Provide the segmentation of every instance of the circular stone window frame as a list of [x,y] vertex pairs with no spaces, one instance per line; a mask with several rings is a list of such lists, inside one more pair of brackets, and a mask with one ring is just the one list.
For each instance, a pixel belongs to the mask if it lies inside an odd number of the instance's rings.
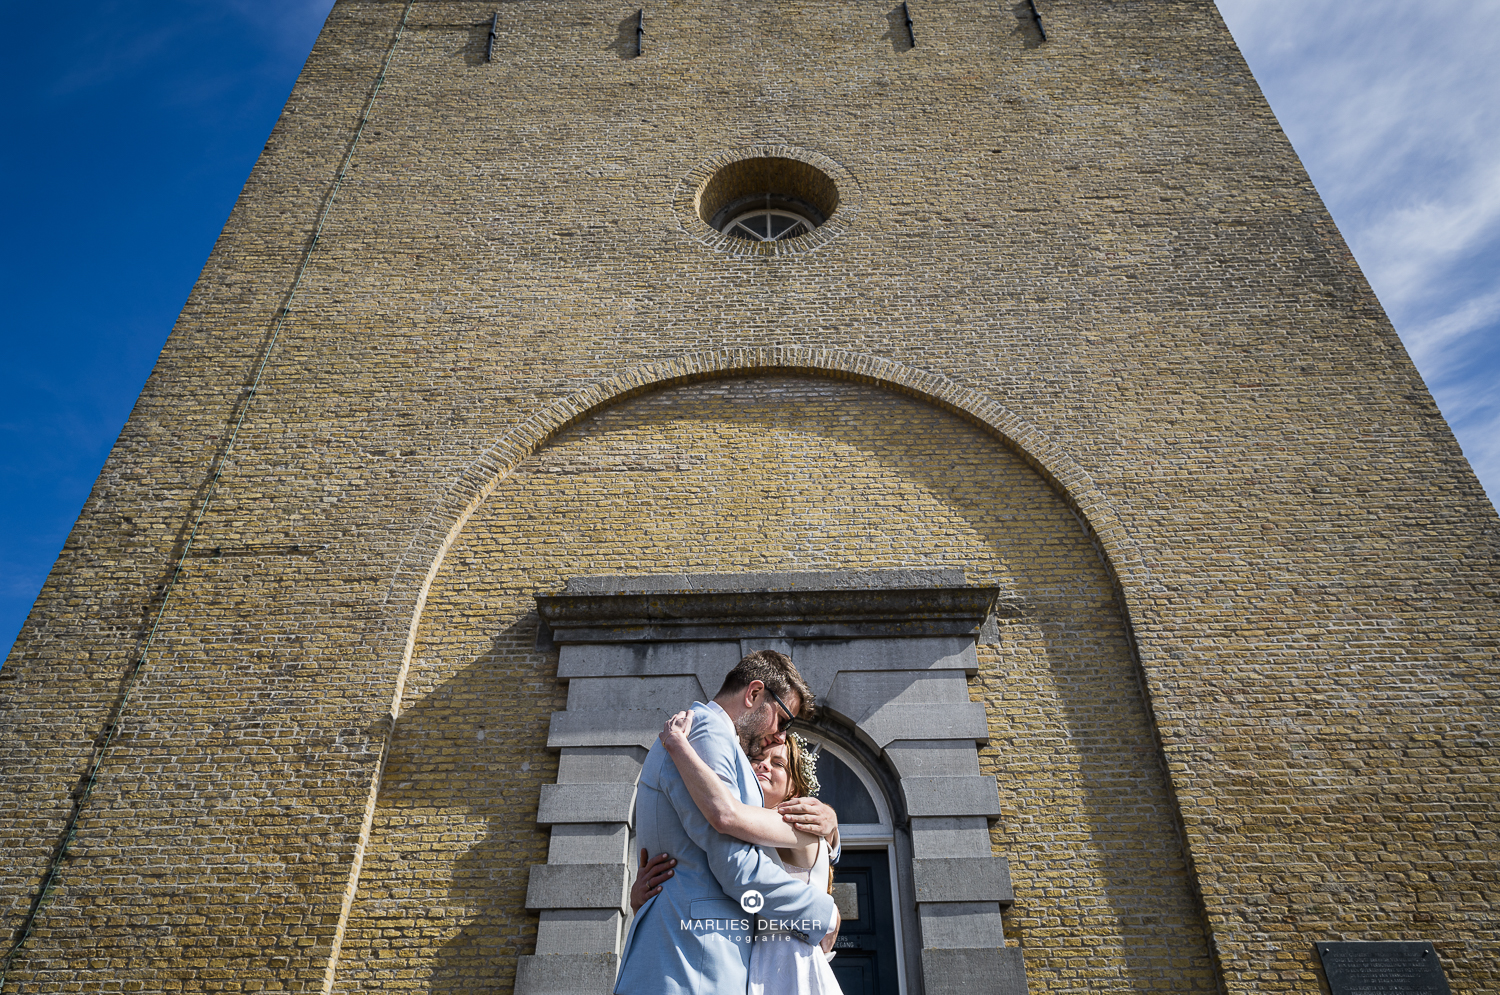
[[[780,145],[754,145],[727,151],[702,161],[680,180],[674,192],[672,206],[681,230],[695,240],[719,252],[735,256],[788,256],[816,251],[839,237],[853,225],[862,205],[862,190],[852,174],[841,164],[826,155],[799,147]],[[756,242],[728,235],[711,227],[699,214],[699,198],[706,185],[720,170],[737,162],[760,158],[782,158],[803,162],[823,172],[836,185],[839,203],[832,216],[808,234],[778,241]]]

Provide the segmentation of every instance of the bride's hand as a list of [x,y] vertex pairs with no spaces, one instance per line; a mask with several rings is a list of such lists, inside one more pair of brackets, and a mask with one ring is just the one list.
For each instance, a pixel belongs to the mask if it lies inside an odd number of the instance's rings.
[[683,748],[688,746],[688,734],[692,726],[693,720],[691,712],[685,710],[675,714],[666,722],[660,735],[663,745],[670,750]]
[[829,931],[823,934],[823,941],[816,945],[825,953],[831,953],[834,943],[838,938],[838,929],[843,923],[843,915],[838,914],[838,909],[835,905],[834,912],[834,923]]
[[661,892],[663,883],[672,877],[676,861],[667,854],[662,854],[648,860],[648,851],[642,847],[639,857],[640,863],[637,878],[631,889],[630,902],[632,912],[638,912],[640,908],[650,898]]

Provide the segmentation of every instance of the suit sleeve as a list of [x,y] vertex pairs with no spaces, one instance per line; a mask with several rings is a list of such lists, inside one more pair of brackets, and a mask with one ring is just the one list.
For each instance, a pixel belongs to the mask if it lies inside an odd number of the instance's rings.
[[[762,893],[765,903],[759,914],[767,918],[796,921],[795,930],[807,934],[815,944],[831,929],[834,904],[832,897],[793,878],[757,847],[715,831],[698,808],[674,767],[664,771],[661,785],[688,836],[705,852],[712,872],[727,895],[738,902],[746,891],[753,889]],[[695,713],[695,721],[688,740],[710,768],[738,793],[736,755],[737,745],[714,723]]]

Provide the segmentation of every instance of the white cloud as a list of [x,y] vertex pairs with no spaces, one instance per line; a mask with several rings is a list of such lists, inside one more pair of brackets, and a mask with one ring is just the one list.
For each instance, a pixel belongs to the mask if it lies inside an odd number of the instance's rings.
[[[1497,398],[1492,375],[1463,380],[1451,385],[1439,393],[1438,402],[1445,412],[1462,411],[1462,419],[1458,420],[1451,414],[1456,434],[1465,455],[1482,481],[1500,481],[1500,403]],[[1492,501],[1494,492],[1491,488]]]
[[[1462,300],[1459,306],[1428,321],[1416,323],[1402,334],[1403,341],[1419,369],[1429,370],[1431,376],[1437,377],[1454,372],[1450,365],[1464,360],[1464,339],[1477,333],[1486,331],[1500,322],[1500,288],[1491,292]],[[1468,348],[1476,352],[1486,343],[1468,343]]]
[[226,6],[266,36],[275,40],[277,46],[290,53],[304,57],[332,8],[334,0],[227,0]]
[[1495,384],[1500,381],[1500,295],[1495,274],[1500,274],[1500,3],[1440,0],[1414,5],[1405,0],[1218,0],[1218,5],[1278,117],[1490,494],[1500,497],[1500,411]]

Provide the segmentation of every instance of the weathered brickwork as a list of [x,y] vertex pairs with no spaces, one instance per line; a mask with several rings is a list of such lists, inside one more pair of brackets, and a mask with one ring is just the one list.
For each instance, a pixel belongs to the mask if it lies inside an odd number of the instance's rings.
[[[1218,980],[1230,993],[1318,991],[1314,939],[1431,938],[1456,993],[1500,988],[1496,934],[1498,520],[1208,0],[1039,0],[1045,43],[1005,3],[909,1],[917,46],[908,48],[898,8],[791,0],[757,7],[693,0],[645,11],[644,55],[634,55],[634,8],[504,5],[493,62],[483,61],[493,4],[340,0],[0,677],[0,936],[19,928],[50,865],[57,882],[5,981],[4,991],[506,990],[535,922],[521,907],[526,866],[546,852],[533,807],[555,765],[540,732],[561,691],[533,644],[525,599],[578,573],[948,564],[1057,608],[1011,622],[971,686],[990,713],[988,765],[1005,790],[994,843],[1011,860],[1018,900],[1007,921],[1034,991],[1192,991]],[[857,205],[815,249],[766,256],[719,251],[680,216],[682,182],[752,146],[798,150],[858,187]],[[119,725],[66,855],[53,858],[83,776],[124,692]],[[149,658],[130,671],[160,614]]]

